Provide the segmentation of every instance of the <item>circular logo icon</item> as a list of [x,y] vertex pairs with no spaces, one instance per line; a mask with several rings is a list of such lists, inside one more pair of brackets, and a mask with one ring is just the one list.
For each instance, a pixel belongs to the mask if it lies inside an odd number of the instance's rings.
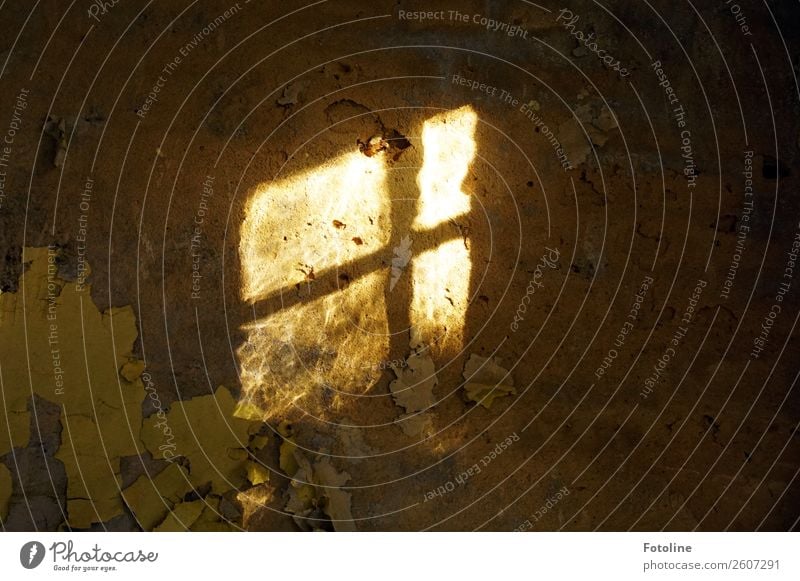
[[33,569],[39,566],[44,559],[46,551],[44,546],[42,543],[35,541],[24,543],[20,551],[20,561],[23,567],[27,569]]

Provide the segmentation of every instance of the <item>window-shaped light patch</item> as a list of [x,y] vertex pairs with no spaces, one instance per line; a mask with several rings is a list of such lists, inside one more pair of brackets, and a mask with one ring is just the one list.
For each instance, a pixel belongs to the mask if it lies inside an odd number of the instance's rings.
[[[414,185],[394,174],[394,197],[417,197],[416,214],[409,232],[392,232],[386,153],[369,156],[356,151],[284,180],[268,183],[257,190],[248,205],[241,231],[242,297],[247,302],[262,303],[267,315],[242,328],[248,337],[238,351],[243,391],[242,414],[266,417],[278,415],[292,405],[317,413],[347,397],[368,392],[379,379],[389,352],[389,337],[398,331],[388,319],[386,297],[391,290],[392,238],[406,240],[412,275],[411,303],[406,306],[412,326],[410,341],[414,348],[423,343],[434,347],[434,353],[460,349],[467,307],[471,265],[469,252],[456,224],[470,212],[470,196],[463,191],[463,182],[474,158],[477,115],[467,107],[435,116],[424,123],[422,134],[423,165]],[[299,299],[298,288],[310,291]]]
[[[248,338],[238,350],[244,401],[248,414],[266,417],[283,412],[299,399],[312,398],[296,404],[305,409],[334,404],[338,392],[364,393],[381,377],[378,363],[387,357],[389,339],[383,293],[388,273],[368,270],[368,265],[355,266],[387,245],[391,233],[385,184],[386,166],[382,155],[371,157],[355,152],[337,158],[314,169],[259,187],[249,204],[241,232],[240,251],[243,284],[242,298],[249,302],[262,302],[269,315],[243,327]],[[297,301],[298,292],[311,294]]]
[[[455,230],[454,222],[466,217],[471,208],[470,196],[463,191],[463,184],[475,155],[475,131],[478,117],[469,106],[436,116],[425,123],[422,135],[424,151],[424,163],[418,178],[420,193],[415,228],[420,234],[448,224]],[[460,349],[463,338],[463,328],[467,309],[471,268],[470,254],[463,239],[459,237],[440,244],[413,259],[413,296],[410,318],[416,332],[415,343],[436,344],[440,350],[450,351]]]
[[[262,186],[249,202],[241,232],[240,252],[243,270],[243,299],[247,301],[260,300],[305,282],[314,275],[358,259],[387,244],[390,234],[390,225],[381,222],[379,217],[388,215],[385,183],[386,169],[382,156],[367,157],[357,151],[337,158],[315,169]],[[354,237],[362,244],[354,243]]]
[[438,115],[425,122],[422,134],[424,153],[424,163],[418,177],[420,193],[418,205],[419,209],[414,225],[417,230],[428,229],[468,213],[471,207],[469,195],[463,192],[462,186],[475,155],[476,148],[474,136],[478,117],[470,107],[465,107]]

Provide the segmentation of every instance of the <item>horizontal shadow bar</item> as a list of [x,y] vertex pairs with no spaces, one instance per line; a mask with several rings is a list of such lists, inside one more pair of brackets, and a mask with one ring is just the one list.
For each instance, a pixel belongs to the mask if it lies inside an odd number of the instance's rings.
[[[371,273],[383,267],[388,267],[392,264],[384,261],[388,248],[384,247],[364,257],[325,270],[320,273],[316,273],[313,281],[309,283],[311,287],[324,288],[329,289],[318,294],[300,295],[296,287],[285,287],[262,298],[252,302],[254,311],[264,309],[268,311],[264,316],[323,297],[341,289],[341,284],[338,279],[338,275],[344,272],[358,272],[365,271]],[[455,218],[429,229],[412,232],[421,238],[421,240],[413,239],[413,246],[416,255],[435,249],[447,242],[464,237],[454,222]]]

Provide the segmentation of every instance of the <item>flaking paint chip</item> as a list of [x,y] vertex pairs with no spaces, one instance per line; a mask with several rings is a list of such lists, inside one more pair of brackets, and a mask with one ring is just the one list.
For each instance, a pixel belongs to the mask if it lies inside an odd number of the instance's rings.
[[17,293],[0,293],[0,358],[5,378],[27,378],[23,381],[4,381],[4,416],[10,418],[11,442],[6,434],[0,437],[0,454],[11,446],[23,448],[29,441],[29,408],[32,394],[61,406],[62,441],[55,457],[64,464],[67,477],[66,494],[68,525],[82,530],[94,523],[105,522],[122,513],[120,457],[137,455],[142,449],[138,434],[141,423],[141,405],[146,393],[141,380],[129,381],[120,376],[119,369],[126,362],[136,361],[132,351],[139,330],[131,307],[113,308],[101,313],[92,302],[90,286],[66,281],[58,277],[58,249],[46,248],[24,248],[22,260],[26,267],[19,281]]
[[431,434],[433,430],[433,418],[431,414],[427,413],[419,413],[417,414],[405,414],[399,417],[395,422],[403,431],[406,435],[412,437],[427,436]]
[[191,527],[191,531],[202,532],[229,532],[242,530],[239,527],[226,520],[222,515],[220,506],[221,498],[217,496],[210,495],[204,499],[204,507],[200,516]]
[[151,531],[159,523],[163,521],[175,504],[179,502],[192,488],[185,469],[178,464],[172,463],[154,477],[146,474],[142,475],[130,486],[123,491],[123,495],[128,506],[142,528],[146,531]]
[[251,438],[249,446],[250,449],[255,451],[259,450],[263,448],[267,445],[269,441],[269,437],[265,435],[256,435]]
[[238,493],[236,497],[237,501],[241,504],[243,512],[242,521],[243,528],[248,529],[251,519],[270,504],[274,497],[274,492],[272,488],[266,485],[259,485],[242,492]]
[[516,390],[513,386],[513,379],[508,371],[499,365],[495,359],[486,358],[473,354],[467,362],[464,369],[463,376],[466,382],[464,386],[466,399],[480,404],[488,410],[495,399],[516,394]]
[[205,500],[194,500],[196,501],[178,503],[166,517],[154,530],[157,532],[183,532],[191,529],[203,512],[206,505]]
[[407,414],[429,409],[435,402],[433,391],[438,382],[434,363],[424,346],[413,350],[407,359],[405,366],[392,365],[396,379],[390,383],[390,389],[396,404],[404,408]]
[[269,482],[270,474],[268,469],[264,465],[259,462],[251,460],[247,462],[247,467],[246,472],[248,481],[255,486]]
[[139,379],[144,371],[145,367],[144,361],[135,359],[131,359],[120,368],[120,375],[127,381],[131,383]]
[[425,412],[435,404],[435,397],[433,391],[438,382],[435,366],[428,349],[415,335],[412,328],[411,353],[403,366],[395,365],[391,367],[397,378],[389,384],[390,390],[396,404],[404,408],[406,413],[398,418],[396,422],[406,435],[413,437],[419,436],[430,431],[432,427],[432,419],[431,414]]
[[250,422],[233,416],[238,405],[226,387],[220,386],[213,395],[200,396],[181,402],[174,403],[164,419],[154,415],[145,420],[141,434],[142,441],[157,460],[181,456],[188,459],[190,480],[194,486],[199,487],[211,482],[213,492],[219,494],[241,486],[245,483],[245,468]]
[[339,532],[356,530],[351,511],[351,494],[340,488],[350,480],[348,472],[338,472],[327,457],[320,458],[312,463],[290,438],[292,433],[285,428],[278,428],[284,438],[280,451],[281,468],[291,479],[285,495],[286,500],[285,510],[294,516],[294,521],[300,529],[305,531],[320,530],[316,523],[329,520],[335,530]]

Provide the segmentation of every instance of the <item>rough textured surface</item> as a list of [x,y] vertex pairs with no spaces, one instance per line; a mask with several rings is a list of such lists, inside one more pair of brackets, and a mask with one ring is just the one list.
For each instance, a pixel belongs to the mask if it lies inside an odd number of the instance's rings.
[[59,278],[55,263],[57,255],[53,249],[25,249],[22,259],[27,268],[18,285],[28,294],[8,293],[0,294],[0,356],[9,381],[4,386],[5,406],[12,418],[9,445],[24,447],[29,443],[29,428],[16,419],[33,420],[34,429],[38,430],[38,413],[29,413],[32,394],[61,405],[62,444],[52,458],[64,466],[67,478],[66,509],[69,524],[76,528],[87,528],[94,523],[106,522],[122,513],[120,457],[136,455],[140,451],[139,432],[142,421],[141,405],[145,394],[143,383],[137,378],[130,382],[119,376],[118,369],[132,357],[133,344],[138,333],[132,308],[110,309],[101,314],[92,303],[88,291]]
[[[797,320],[800,290],[795,261],[800,100],[796,81],[800,9],[790,0],[743,6],[747,32],[724,3],[570,2],[574,22],[553,3],[463,1],[287,2],[120,2],[95,18],[54,0],[6,3],[0,9],[0,231],[0,511],[4,530],[108,529],[213,530],[395,530],[790,529],[798,527]],[[509,372],[506,393],[487,401],[464,374],[468,361],[498,361]],[[408,356],[424,347],[435,373],[421,399],[404,400],[394,383],[413,371]],[[64,393],[58,393],[47,310],[55,305]],[[443,9],[443,18],[420,22],[399,13]]]

